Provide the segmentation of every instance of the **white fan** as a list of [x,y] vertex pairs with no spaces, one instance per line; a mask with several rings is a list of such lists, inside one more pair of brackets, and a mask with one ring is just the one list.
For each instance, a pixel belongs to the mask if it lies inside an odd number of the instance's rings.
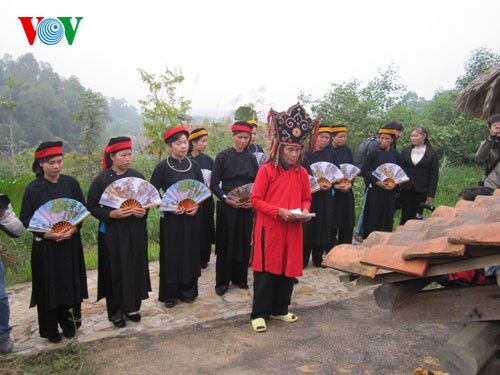
[[256,152],[254,154],[257,160],[258,164],[259,167],[269,160],[269,158],[265,153],[261,152]]
[[79,224],[91,214],[81,202],[68,198],[60,198],[58,199],[50,200],[38,208],[35,212],[29,223],[28,229],[29,231],[46,233],[53,232],[57,233],[70,228]]
[[249,183],[236,188],[230,191],[227,195],[228,199],[232,200],[239,203],[244,203],[249,201],[250,200],[253,187],[254,183]]
[[210,185],[210,182],[212,171],[207,169],[201,169],[201,170],[203,177],[204,182],[207,187],[211,186]]
[[99,204],[113,208],[128,208],[132,209],[137,208],[149,208],[155,206],[159,206],[161,203],[161,199],[158,192],[154,186],[144,179],[133,177],[128,177],[126,178],[118,179],[106,187],[100,199]]
[[311,170],[313,175],[317,180],[320,185],[330,185],[337,180],[344,177],[344,176],[340,169],[332,163],[326,162],[317,162],[310,165]]
[[374,171],[372,173],[375,177],[381,181],[386,182],[393,186],[409,181],[409,178],[404,171],[399,165],[392,163],[385,163],[381,165]]
[[358,176],[361,171],[359,168],[352,164],[346,163],[342,163],[344,164],[340,164],[340,169],[343,174],[343,178],[341,178],[338,182],[342,184],[343,183],[349,183],[354,180],[354,178]]

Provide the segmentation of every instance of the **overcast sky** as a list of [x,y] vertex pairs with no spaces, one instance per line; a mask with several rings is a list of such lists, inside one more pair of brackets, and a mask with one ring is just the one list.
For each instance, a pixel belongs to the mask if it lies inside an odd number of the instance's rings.
[[[365,83],[392,63],[399,67],[400,81],[420,96],[431,99],[436,90],[453,88],[457,76],[464,74],[464,64],[473,49],[483,46],[500,52],[500,1],[426,0],[415,1],[369,0],[347,1],[323,0],[283,1],[265,0],[241,1],[237,0],[117,1],[110,0],[62,1],[19,0],[3,2],[0,14],[0,55],[9,54],[15,58],[30,51],[40,61],[48,62],[56,72],[65,77],[76,75],[84,86],[108,96],[123,98],[138,107],[137,100],[145,98],[148,90],[140,78],[137,68],[159,75],[166,68],[181,68],[186,80],[179,93],[192,101],[192,109],[199,111],[229,111],[246,102],[260,100],[278,110],[284,110],[296,102],[298,92],[303,91],[315,98],[321,98],[332,83],[340,83],[356,78]],[[54,46],[45,45],[37,38],[31,47],[28,43],[18,16],[54,18],[61,16],[83,16],[72,47],[64,39]]]

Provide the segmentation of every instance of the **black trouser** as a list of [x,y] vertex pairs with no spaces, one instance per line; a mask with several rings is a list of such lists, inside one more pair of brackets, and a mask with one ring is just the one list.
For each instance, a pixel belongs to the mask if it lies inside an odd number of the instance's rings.
[[288,307],[291,302],[291,298],[293,291],[293,278],[282,275],[277,275],[266,272],[260,272],[254,271],[254,281],[253,286],[254,292],[251,319],[261,318],[268,319],[272,315],[286,315],[288,312]]
[[402,212],[401,216],[400,225],[405,225],[406,221],[415,219],[417,214],[422,215],[423,209],[419,204],[425,202],[427,197],[427,192],[422,193],[416,192],[413,190],[408,191],[401,191],[402,207]]
[[58,324],[64,332],[71,332],[77,329],[81,326],[81,303],[73,306],[62,305],[52,310],[46,311],[39,305],[37,305],[38,320],[40,337],[47,338],[55,337],[59,333],[58,328]]
[[303,268],[304,268],[308,265],[311,254],[312,252],[312,259],[315,266],[320,266],[322,262],[323,258],[322,257],[324,252],[329,250],[329,246],[328,245],[324,246],[311,246],[307,245],[309,246],[304,246],[303,251]]
[[109,321],[116,321],[124,318],[124,314],[126,313],[137,312],[140,310],[142,301],[143,300],[135,301],[134,305],[134,309],[131,311],[124,311],[121,305],[114,305],[112,299],[110,298],[106,298],[106,304],[108,316]]
[[196,299],[198,295],[198,278],[196,278],[187,284],[175,283],[165,283],[163,286],[163,294],[166,298],[160,302],[176,301],[178,298],[182,301],[192,301]]
[[336,228],[333,233],[333,237],[335,241],[335,242],[332,247],[335,246],[342,244],[352,244],[353,232],[353,228]]
[[221,286],[227,285],[231,282],[236,285],[248,284],[248,259],[241,261],[236,260],[238,259],[227,260],[225,254],[216,255],[216,287]]

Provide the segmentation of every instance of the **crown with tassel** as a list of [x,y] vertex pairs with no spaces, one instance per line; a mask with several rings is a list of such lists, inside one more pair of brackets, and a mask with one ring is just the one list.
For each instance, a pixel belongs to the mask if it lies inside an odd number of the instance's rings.
[[309,137],[309,150],[313,150],[319,125],[321,121],[321,117],[311,118],[304,107],[299,102],[283,112],[277,112],[272,109],[269,111],[267,120],[269,136],[271,140],[270,153],[270,158],[277,162],[279,155],[279,151],[280,145],[293,144],[304,146]]

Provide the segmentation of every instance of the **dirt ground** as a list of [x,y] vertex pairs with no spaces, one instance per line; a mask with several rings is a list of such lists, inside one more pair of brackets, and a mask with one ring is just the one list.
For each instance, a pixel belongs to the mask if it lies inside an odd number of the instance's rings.
[[437,350],[462,327],[457,324],[403,324],[393,320],[389,312],[382,310],[375,305],[371,293],[367,292],[360,297],[294,311],[300,317],[296,323],[286,323],[279,321],[268,322],[268,331],[264,333],[253,333],[249,318],[239,318],[217,321],[213,323],[154,334],[150,333],[100,341],[93,344],[87,359],[98,365],[98,374],[138,373],[149,374],[362,374],[412,374],[417,367],[434,370],[443,370],[437,359]]

